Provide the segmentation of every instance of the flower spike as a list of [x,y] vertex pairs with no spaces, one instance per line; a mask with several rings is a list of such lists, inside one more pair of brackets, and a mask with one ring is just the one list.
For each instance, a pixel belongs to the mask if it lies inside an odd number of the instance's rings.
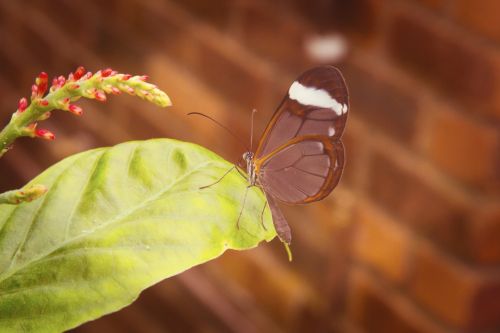
[[44,129],[36,129],[37,122],[49,118],[52,110],[57,108],[79,116],[83,114],[82,108],[74,103],[83,97],[93,99],[103,102],[107,101],[107,94],[118,95],[125,92],[163,107],[171,105],[169,97],[154,85],[147,82],[148,78],[146,75],[136,75],[119,73],[109,68],[98,71],[94,74],[87,71],[83,66],[79,66],[76,70],[66,76],[57,76],[52,80],[49,90],[48,75],[44,71],[39,74],[31,88],[31,103],[25,98],[20,99],[10,122],[5,129],[0,132],[0,157],[7,152],[16,138],[21,136],[38,137],[48,140],[53,140],[56,136],[51,132]]

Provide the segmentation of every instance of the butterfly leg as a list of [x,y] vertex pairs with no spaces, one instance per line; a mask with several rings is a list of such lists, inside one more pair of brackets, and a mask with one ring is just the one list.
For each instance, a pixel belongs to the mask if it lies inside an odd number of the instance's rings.
[[236,165],[232,165],[234,166],[232,167],[223,174],[223,176],[213,183],[201,187],[198,189],[203,189],[208,188],[212,186],[217,184],[225,178],[225,176],[229,174],[232,170],[236,168],[237,170],[237,166]]
[[234,167],[238,172],[244,179],[247,179],[247,176],[245,176],[238,166],[238,165],[235,164]]
[[242,215],[242,213],[244,209],[248,192],[248,191],[251,186],[250,184],[249,186],[247,186],[245,191],[243,201],[242,206],[240,210],[239,215],[238,217],[236,227],[237,225],[237,229],[239,229],[239,225],[240,219]]
[[261,212],[260,219],[261,217],[261,224],[263,228],[263,229],[267,231],[267,228],[264,223],[264,218],[263,218],[265,210],[267,206],[267,201],[266,201],[263,208]]

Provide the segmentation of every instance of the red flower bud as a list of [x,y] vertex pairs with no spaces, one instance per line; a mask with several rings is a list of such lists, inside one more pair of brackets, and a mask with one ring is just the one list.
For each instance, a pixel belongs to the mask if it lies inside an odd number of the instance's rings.
[[121,92],[118,88],[114,87],[111,87],[111,92],[112,94],[117,95],[121,94]]
[[122,76],[122,80],[125,81],[129,80],[132,76],[133,75],[127,74],[123,74]]
[[82,108],[76,105],[72,104],[70,106],[69,104],[68,110],[72,113],[78,116],[82,115],[83,113],[83,112]]
[[36,81],[37,89],[37,93],[39,96],[43,96],[43,95],[46,91],[48,87],[48,77],[47,73],[43,72],[41,72],[37,78]]
[[145,75],[141,75],[143,76],[139,76],[139,80],[146,82],[149,78],[149,76]]
[[20,99],[18,103],[18,109],[19,113],[21,113],[25,111],[28,105],[27,99],[23,97],[23,98]]
[[111,68],[107,68],[107,69],[102,70],[101,75],[103,77],[107,77],[111,75],[113,71]]
[[32,98],[36,97],[38,94],[38,87],[35,83],[34,86],[33,84],[31,88],[32,94]]
[[96,100],[103,102],[105,102],[107,98],[106,97],[105,93],[103,91],[97,90],[94,92],[94,96]]
[[38,104],[41,106],[48,106],[49,104],[50,103],[46,100],[42,99],[38,101]]
[[82,75],[82,80],[86,80],[91,78],[93,76],[92,72],[87,72],[83,77]]
[[79,66],[73,74],[73,76],[74,80],[78,80],[83,76],[85,72],[85,68],[83,66]]
[[80,85],[76,84],[72,84],[68,86],[68,89],[72,90],[76,90],[76,89],[80,88]]
[[53,140],[55,139],[55,135],[51,132],[49,130],[43,129],[39,129],[35,130],[35,136],[46,140]]
[[54,78],[52,82],[52,87],[55,89],[62,87],[65,84],[66,80],[63,76],[59,76],[59,77]]

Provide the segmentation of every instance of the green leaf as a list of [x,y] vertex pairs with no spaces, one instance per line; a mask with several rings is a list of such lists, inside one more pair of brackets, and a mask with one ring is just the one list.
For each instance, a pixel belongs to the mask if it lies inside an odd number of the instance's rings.
[[250,188],[238,230],[236,223],[247,182],[234,170],[219,183],[201,191],[198,187],[210,184],[220,178],[232,165],[213,153],[197,145],[166,139],[158,139],[142,142],[129,142],[112,147],[92,150],[69,157],[48,169],[31,182],[46,185],[50,190],[39,200],[15,206],[0,204],[0,332],[60,332],[124,307],[136,299],[141,291],[159,281],[219,256],[227,249],[247,249],[255,247],[263,240],[269,241],[276,235],[268,208],[264,217],[265,230],[262,226],[260,215],[265,203],[263,193],[256,187]]

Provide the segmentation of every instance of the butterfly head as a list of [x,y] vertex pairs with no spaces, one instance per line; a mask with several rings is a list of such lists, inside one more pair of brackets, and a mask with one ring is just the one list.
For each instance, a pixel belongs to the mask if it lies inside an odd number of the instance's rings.
[[252,152],[248,151],[244,153],[242,157],[247,163],[251,162],[253,160],[254,154]]

